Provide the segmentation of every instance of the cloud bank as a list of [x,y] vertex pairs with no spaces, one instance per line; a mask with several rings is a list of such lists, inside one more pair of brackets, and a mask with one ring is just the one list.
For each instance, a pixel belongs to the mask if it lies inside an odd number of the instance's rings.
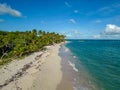
[[116,25],[110,24],[108,24],[107,23],[106,28],[103,34],[108,35],[120,35],[120,27]]
[[104,31],[97,35],[92,36],[96,39],[120,39],[120,27],[116,25],[112,24],[107,24]]

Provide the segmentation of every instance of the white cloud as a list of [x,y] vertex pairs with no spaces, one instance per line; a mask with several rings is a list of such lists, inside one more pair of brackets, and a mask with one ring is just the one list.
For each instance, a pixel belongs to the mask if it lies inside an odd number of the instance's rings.
[[66,37],[70,39],[71,38],[81,38],[79,37],[83,34],[78,30],[71,30],[69,31],[61,33],[66,36]]
[[71,33],[67,33],[66,35],[65,33],[66,37],[72,37],[72,34]]
[[96,39],[100,39],[101,37],[101,35],[99,33],[98,35],[94,35],[93,38]]
[[98,34],[93,36],[93,38],[98,39],[120,39],[120,27],[116,25],[112,24],[107,24],[104,31]]
[[110,35],[120,35],[120,27],[116,25],[111,24],[107,24],[106,27],[105,32],[104,30],[103,34]]
[[102,12],[102,15],[104,13],[108,13],[109,14],[117,11],[117,13],[120,9],[120,4],[118,3],[114,3],[108,6],[102,7],[98,9],[98,12]]
[[96,20],[95,23],[101,23],[103,21],[101,20]]
[[21,17],[22,15],[20,11],[19,13],[19,11],[12,8],[6,4],[0,4],[0,15],[8,14],[16,17]]
[[0,23],[4,22],[4,20],[2,19],[0,19]]
[[100,7],[102,8],[98,9],[98,13],[99,12],[105,11],[111,9],[110,7]]
[[120,11],[120,3],[116,2],[118,3],[114,3],[106,6],[101,7],[96,10],[90,11],[89,13],[89,11],[85,14],[88,16],[97,15],[98,14],[104,16],[111,15],[112,14]]
[[79,13],[79,11],[78,10],[74,10],[74,13]]
[[71,6],[66,0],[65,4],[67,7],[71,7]]
[[79,34],[80,35],[81,34],[80,31],[76,30],[72,30],[73,33],[75,34]]
[[71,22],[69,23],[75,24],[77,22],[73,19],[68,20]]

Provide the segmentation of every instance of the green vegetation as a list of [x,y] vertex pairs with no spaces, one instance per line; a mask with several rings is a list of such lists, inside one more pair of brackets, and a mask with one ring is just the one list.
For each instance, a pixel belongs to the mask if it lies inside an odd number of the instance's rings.
[[31,30],[33,31],[20,32],[18,31],[14,32],[10,32],[0,31],[0,65],[10,61],[14,58],[18,58],[36,51],[41,50],[45,47],[43,46],[50,45],[54,45],[52,44],[57,43],[64,42],[65,41],[65,37],[64,35],[60,35],[54,32],[49,33],[51,32],[40,31],[42,30],[38,31],[35,29]]

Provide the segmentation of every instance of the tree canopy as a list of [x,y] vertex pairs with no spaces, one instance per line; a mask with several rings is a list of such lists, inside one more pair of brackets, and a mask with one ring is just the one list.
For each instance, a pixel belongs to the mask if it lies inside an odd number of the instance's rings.
[[0,31],[0,64],[4,62],[5,62],[4,59],[9,58],[17,58],[30,53],[40,50],[42,50],[44,46],[49,45],[53,45],[51,44],[63,42],[65,41],[65,36],[54,32],[46,32],[41,30],[37,31],[36,29],[31,30],[33,31],[29,31],[21,32],[20,31],[12,32]]

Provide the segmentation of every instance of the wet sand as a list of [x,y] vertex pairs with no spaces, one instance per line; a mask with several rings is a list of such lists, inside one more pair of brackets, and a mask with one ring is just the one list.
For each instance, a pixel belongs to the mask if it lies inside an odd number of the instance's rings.
[[61,69],[63,73],[63,76],[60,84],[58,85],[57,90],[74,90],[73,87],[74,87],[73,84],[74,79],[75,75],[75,71],[73,69],[69,64],[68,62],[69,60],[66,54],[65,55],[66,52],[63,47],[61,47],[59,55],[61,56],[62,61],[61,62],[62,68]]
[[74,57],[74,55],[68,48],[63,45],[62,46],[60,49],[60,53],[59,54],[62,60],[61,64],[62,66],[61,71],[62,69],[63,75],[63,76],[60,84],[58,85],[57,90],[98,90],[100,89],[96,88],[95,84],[91,82],[90,77],[87,71],[82,65],[81,63],[75,55]]

